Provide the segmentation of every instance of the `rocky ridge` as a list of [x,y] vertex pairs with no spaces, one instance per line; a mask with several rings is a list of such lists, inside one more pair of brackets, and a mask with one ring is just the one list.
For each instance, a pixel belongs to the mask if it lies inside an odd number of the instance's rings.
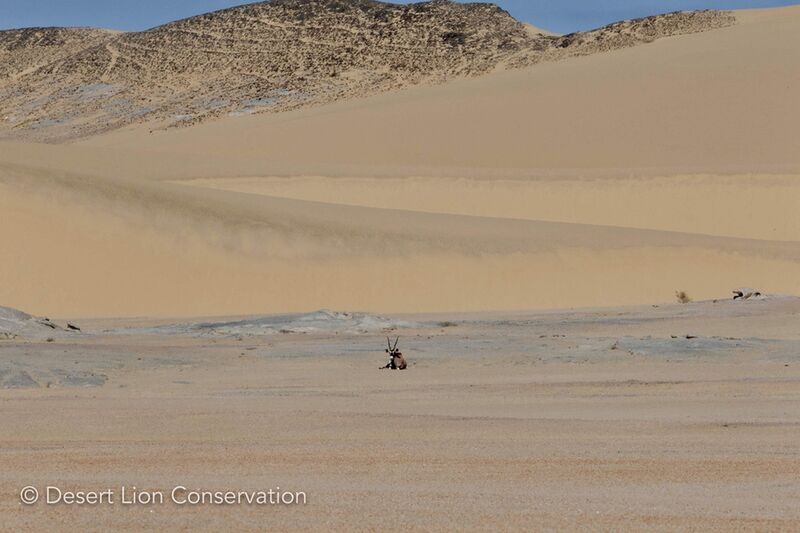
[[143,32],[123,33],[89,29],[35,28],[0,32],[0,137],[56,141],[89,136],[140,122],[152,122],[153,128],[180,127],[223,116],[282,111],[364,96],[424,83],[437,84],[460,78],[478,76],[500,69],[529,67],[538,63],[639,45],[672,35],[703,31],[734,24],[733,14],[715,11],[683,12],[618,23],[593,31],[562,36],[535,32],[492,3],[461,4],[443,0],[401,5],[365,0],[274,0],[232,8],[181,20]]

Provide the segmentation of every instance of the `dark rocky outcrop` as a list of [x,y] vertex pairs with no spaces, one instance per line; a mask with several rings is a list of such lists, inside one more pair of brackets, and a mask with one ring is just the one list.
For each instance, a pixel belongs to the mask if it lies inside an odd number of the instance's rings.
[[712,11],[673,14],[615,24],[603,29],[560,37],[537,33],[491,3],[460,4],[443,0],[402,5],[365,0],[272,0],[192,17],[142,32],[120,33],[88,29],[36,28],[0,32],[0,136],[55,140],[87,136],[141,121],[151,121],[155,127],[185,126],[223,115],[281,111],[376,93],[422,83],[441,83],[456,78],[482,75],[500,68],[521,68],[541,62],[606,51],[648,42],[664,36],[705,30],[734,23],[732,15]]

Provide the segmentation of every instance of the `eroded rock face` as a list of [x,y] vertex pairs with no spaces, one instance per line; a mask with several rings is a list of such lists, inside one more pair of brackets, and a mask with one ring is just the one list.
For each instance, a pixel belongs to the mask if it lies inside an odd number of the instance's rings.
[[111,39],[119,34],[115,32],[97,29],[79,28],[27,28],[15,30],[0,31],[0,79],[8,83],[9,77],[13,81],[33,72],[39,67],[62,60],[89,47],[96,45]]
[[522,67],[545,61],[554,61],[566,58],[582,56],[611,51],[649,43],[664,37],[702,32],[725,27],[735,24],[735,16],[729,12],[706,10],[690,12],[679,12],[619,22],[595,30],[559,36],[544,37],[545,46],[535,54],[525,50],[509,61],[513,67]]
[[17,338],[25,327],[33,317],[21,311],[14,309],[0,306],[0,341]]
[[678,13],[616,24],[600,30],[560,37],[534,33],[493,4],[460,4],[442,0],[406,5],[387,4],[370,0],[273,0],[189,18],[143,32],[121,33],[84,29],[38,28],[0,32],[0,136],[55,140],[85,136],[148,120],[156,127],[184,126],[224,115],[279,111],[361,96],[421,83],[439,83],[458,77],[481,75],[501,67],[516,68],[577,55],[585,55],[648,42],[661,37],[710,29],[734,23],[733,16],[719,12]]
[[204,322],[192,324],[176,324],[133,330],[137,333],[200,336],[210,335],[235,336],[259,336],[281,334],[309,334],[332,333],[365,334],[392,330],[398,327],[407,327],[413,323],[369,314],[324,310],[310,313],[298,314],[272,315],[220,322]]
[[47,318],[35,317],[24,312],[11,308],[0,306],[0,340],[7,339],[12,339],[20,337],[40,338],[55,333],[66,333],[68,330],[51,321]]
[[62,352],[57,346],[59,341],[78,335],[79,329],[73,325],[73,329],[63,327],[46,318],[36,317],[24,312],[8,307],[0,307],[0,376],[0,389],[28,389],[48,387],[101,387],[107,382],[107,376],[93,367],[98,365],[85,365],[63,367]]

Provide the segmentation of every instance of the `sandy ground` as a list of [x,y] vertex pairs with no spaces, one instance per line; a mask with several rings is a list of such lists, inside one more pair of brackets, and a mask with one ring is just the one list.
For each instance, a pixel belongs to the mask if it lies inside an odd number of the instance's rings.
[[[308,322],[269,318],[227,324],[219,318],[198,329],[195,322],[138,320],[82,321],[83,333],[50,332],[52,343],[34,335],[0,341],[2,478],[0,482],[0,513],[8,529],[138,530],[142,528],[342,530],[518,530],[542,529],[671,530],[793,530],[799,524],[800,462],[797,403],[800,392],[798,298],[768,300],[536,313],[406,316],[354,323],[320,319],[303,333],[295,327]],[[173,505],[75,507],[19,504],[18,490],[27,485],[77,490],[129,487],[168,492],[176,485],[207,490],[249,490],[275,488],[307,492],[306,506],[180,507]],[[392,327],[411,365],[407,372],[381,371],[384,327]],[[24,387],[8,377],[23,371],[37,383]],[[296,332],[265,334],[273,322]]]

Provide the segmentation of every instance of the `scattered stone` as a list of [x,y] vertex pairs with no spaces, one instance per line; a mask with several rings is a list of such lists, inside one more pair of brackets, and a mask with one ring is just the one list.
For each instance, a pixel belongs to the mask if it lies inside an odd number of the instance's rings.
[[750,288],[740,288],[732,291],[734,295],[733,299],[736,300],[743,300],[741,301],[752,299],[762,299],[763,297],[762,293],[754,289]]
[[105,385],[108,379],[106,375],[82,371],[54,371],[54,374],[62,376],[58,383],[62,386],[71,387],[97,387]]

